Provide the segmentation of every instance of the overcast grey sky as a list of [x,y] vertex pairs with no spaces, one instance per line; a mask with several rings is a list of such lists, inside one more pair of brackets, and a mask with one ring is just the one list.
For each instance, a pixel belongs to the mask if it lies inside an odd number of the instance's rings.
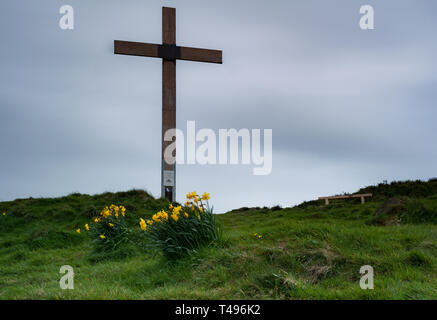
[[[210,191],[215,208],[220,211],[243,206],[291,205],[320,196],[349,191],[384,180],[425,179],[437,176],[437,149],[436,110],[437,86],[436,2],[432,0],[318,0],[185,0],[181,1],[105,0],[1,0],[0,5],[0,201],[26,197],[59,196],[73,192],[94,193],[141,188],[160,196],[161,60],[157,59],[113,55],[113,39],[161,43],[161,9],[163,5],[177,7],[177,41],[180,45],[224,50],[224,65],[177,62],[177,126],[184,130],[187,120],[195,120],[197,128],[248,128],[273,129],[273,170],[270,176],[252,176],[252,166],[177,166],[177,197],[180,202],[188,191]],[[374,5],[376,30],[364,31],[359,28],[360,5]],[[75,30],[59,29],[59,7],[69,3],[75,10]]]

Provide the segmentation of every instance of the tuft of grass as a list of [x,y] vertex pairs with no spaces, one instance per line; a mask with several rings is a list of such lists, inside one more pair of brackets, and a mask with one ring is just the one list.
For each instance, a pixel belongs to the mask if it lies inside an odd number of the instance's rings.
[[83,240],[83,238],[70,232],[50,230],[42,229],[31,232],[25,241],[25,243],[30,250],[33,250],[41,248],[46,249],[65,248],[76,245],[80,244]]
[[413,250],[407,254],[407,256],[405,260],[406,263],[414,267],[428,267],[432,265],[432,259],[427,255],[421,251],[419,250]]

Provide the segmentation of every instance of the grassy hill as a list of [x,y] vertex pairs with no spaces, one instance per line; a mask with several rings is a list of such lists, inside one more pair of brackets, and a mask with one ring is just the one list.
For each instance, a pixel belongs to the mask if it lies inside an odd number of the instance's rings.
[[[369,187],[359,191],[375,193],[375,198],[364,205],[356,201],[339,201],[325,207],[322,202],[312,201],[293,208],[243,208],[218,216],[217,220],[223,232],[223,239],[218,246],[204,249],[176,263],[166,262],[160,255],[153,255],[143,248],[133,245],[122,255],[100,259],[89,259],[90,241],[85,232],[78,234],[73,230],[82,226],[106,205],[114,204],[126,206],[129,223],[135,236],[141,232],[138,227],[138,217],[148,217],[168,204],[165,200],[155,199],[145,192],[140,190],[91,196],[78,194],[52,199],[24,199],[0,203],[0,212],[6,212],[6,216],[0,215],[0,299],[437,299],[437,224],[432,222],[386,226],[374,226],[369,224],[373,214],[387,197],[397,196],[420,203],[430,213],[437,216],[437,182],[433,180],[428,182],[407,182]],[[75,272],[75,290],[60,290],[59,285],[61,265],[71,265]],[[359,285],[360,269],[364,265],[372,265],[375,271],[375,290],[362,290]],[[262,238],[255,237],[254,233],[261,234]]]

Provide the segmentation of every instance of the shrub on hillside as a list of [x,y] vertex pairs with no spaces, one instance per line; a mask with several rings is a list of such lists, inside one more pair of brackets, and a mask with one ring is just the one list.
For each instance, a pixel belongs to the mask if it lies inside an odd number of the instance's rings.
[[377,225],[411,224],[437,222],[437,214],[425,207],[422,202],[416,199],[407,199],[392,198],[385,201],[375,212],[368,224]]
[[437,222],[437,214],[430,210],[425,207],[419,200],[415,199],[411,199],[406,202],[405,208],[400,216],[400,223],[404,224],[408,223],[413,224],[418,223]]
[[425,197],[430,196],[437,193],[437,179],[431,179],[428,181],[423,181],[419,180],[413,181],[395,181],[389,184],[382,183],[376,186],[370,186],[359,190],[358,193],[373,193],[373,200],[381,200],[392,197]]
[[367,224],[374,225],[380,225],[385,226],[398,224],[400,216],[405,207],[404,201],[400,199],[396,198],[390,198],[383,203],[375,212],[373,216]]
[[187,194],[187,201],[184,206],[176,206],[170,205],[168,211],[162,210],[153,216],[151,220],[140,219],[139,225],[143,231],[148,242],[148,246],[155,251],[161,251],[166,258],[171,260],[180,258],[199,248],[211,245],[219,239],[219,233],[213,211],[208,205],[209,195],[206,193],[201,197],[194,192]]

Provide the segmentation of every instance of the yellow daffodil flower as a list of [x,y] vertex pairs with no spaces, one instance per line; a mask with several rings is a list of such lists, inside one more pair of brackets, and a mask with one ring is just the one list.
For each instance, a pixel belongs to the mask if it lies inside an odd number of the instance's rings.
[[186,197],[188,198],[186,199],[192,199],[196,197],[196,191],[195,191],[188,193]]
[[145,231],[147,229],[147,225],[144,219],[140,218],[140,220],[139,224],[141,229]]
[[209,200],[210,198],[210,194],[205,192],[202,196],[202,200]]
[[80,232],[80,229],[76,229],[76,233],[80,234],[81,230]]
[[174,213],[172,214],[177,214],[175,215],[179,214],[182,209],[182,207],[180,206],[176,206],[178,207],[174,207],[172,212]]
[[85,227],[86,231],[90,231],[88,230],[90,229],[88,224],[85,224]]
[[166,213],[163,209],[160,213],[162,218],[167,221],[168,220],[168,216],[167,211]]

